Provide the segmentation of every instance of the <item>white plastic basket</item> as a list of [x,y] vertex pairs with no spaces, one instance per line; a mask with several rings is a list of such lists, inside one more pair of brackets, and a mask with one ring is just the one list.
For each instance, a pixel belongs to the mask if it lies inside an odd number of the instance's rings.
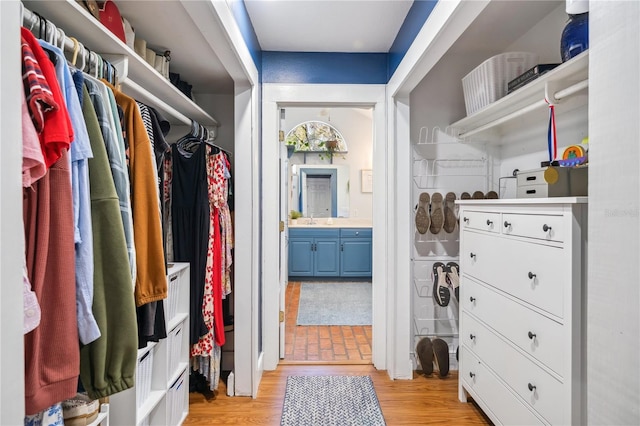
[[489,58],[465,76],[462,80],[466,111],[468,116],[495,101],[496,101],[507,94],[507,86],[509,82],[537,64],[539,59],[538,54],[527,52],[506,52]]
[[138,361],[136,379],[136,385],[135,387],[137,395],[136,394],[137,402],[137,408],[140,408],[148,398],[151,392],[151,382],[153,366],[153,347]]

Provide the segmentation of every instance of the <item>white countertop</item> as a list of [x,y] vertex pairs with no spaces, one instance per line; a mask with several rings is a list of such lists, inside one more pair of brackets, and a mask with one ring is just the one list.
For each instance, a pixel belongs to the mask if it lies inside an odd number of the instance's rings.
[[297,224],[292,224],[290,219],[288,227],[293,228],[372,228],[372,220],[365,218],[314,218],[313,220],[314,224],[309,224],[311,218],[297,218]]

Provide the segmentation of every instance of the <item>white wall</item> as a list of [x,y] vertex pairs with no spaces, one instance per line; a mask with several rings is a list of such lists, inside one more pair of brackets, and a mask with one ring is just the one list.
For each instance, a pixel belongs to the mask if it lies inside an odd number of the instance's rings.
[[0,69],[0,139],[2,146],[0,157],[0,347],[0,425],[15,425],[23,422],[24,410],[24,339],[22,327],[23,310],[22,293],[22,265],[24,257],[24,227],[22,221],[22,180],[21,175],[22,141],[21,126],[20,104],[21,76],[20,70],[19,15],[19,3],[2,1],[0,5],[0,51],[3,57]]
[[[338,154],[334,155],[333,164],[349,166],[350,217],[372,218],[372,193],[361,193],[361,169],[372,169],[372,157],[373,125],[371,108],[337,107],[287,107],[283,124],[285,135],[296,126],[306,121],[314,120],[327,122],[336,128],[343,136],[348,147],[348,153],[343,156]],[[306,164],[330,164],[329,159],[320,159],[317,154],[307,154],[306,159]],[[296,153],[290,159],[290,165],[296,165],[305,164],[304,154]],[[293,206],[298,205],[293,199],[288,205]]]
[[227,151],[233,152],[234,148],[234,94],[225,95],[205,94],[196,94],[197,103],[217,120],[220,125],[218,128],[218,134],[215,143]]
[[638,166],[640,162],[640,87],[638,78],[640,74],[640,3],[623,1],[590,1],[590,8],[590,90],[589,135],[590,139],[589,240],[587,347],[588,424],[640,425],[640,287],[639,283],[640,235],[640,174]]

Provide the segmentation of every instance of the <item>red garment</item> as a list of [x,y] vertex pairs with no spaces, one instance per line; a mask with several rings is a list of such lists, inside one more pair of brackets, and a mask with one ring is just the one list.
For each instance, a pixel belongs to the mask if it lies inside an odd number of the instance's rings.
[[58,83],[54,66],[32,33],[27,28],[21,27],[21,35],[30,47],[53,94],[53,98],[59,107],[57,110],[44,111],[44,127],[42,131],[39,135],[44,158],[47,168],[51,167],[62,155],[63,150],[68,149],[74,137],[73,131],[66,105]]
[[75,256],[74,230],[69,153],[65,149],[60,160],[53,165],[44,176],[30,187],[23,190],[23,211],[25,230],[25,247],[28,276],[41,307],[41,323],[24,337],[25,375],[25,410],[27,415],[34,414],[75,395],[77,391],[80,362],[80,354],[75,299]]
[[224,329],[224,323],[222,301],[222,267],[221,244],[221,237],[219,215],[219,209],[214,209],[214,257],[213,286],[214,308],[214,333],[215,343],[219,346],[223,346],[226,339]]
[[35,57],[31,48],[23,36],[21,43],[22,53],[22,61],[23,83],[26,95],[26,99],[33,124],[38,134],[44,129],[44,113],[51,110],[57,110],[59,107],[53,96],[52,92],[36,58]]

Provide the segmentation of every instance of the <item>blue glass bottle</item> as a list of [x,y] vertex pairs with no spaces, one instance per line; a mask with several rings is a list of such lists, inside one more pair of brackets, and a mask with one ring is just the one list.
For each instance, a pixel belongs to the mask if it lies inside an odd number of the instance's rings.
[[569,15],[569,20],[563,31],[561,39],[561,53],[562,61],[564,62],[574,57],[588,49],[589,30],[588,29],[588,12],[579,14]]

